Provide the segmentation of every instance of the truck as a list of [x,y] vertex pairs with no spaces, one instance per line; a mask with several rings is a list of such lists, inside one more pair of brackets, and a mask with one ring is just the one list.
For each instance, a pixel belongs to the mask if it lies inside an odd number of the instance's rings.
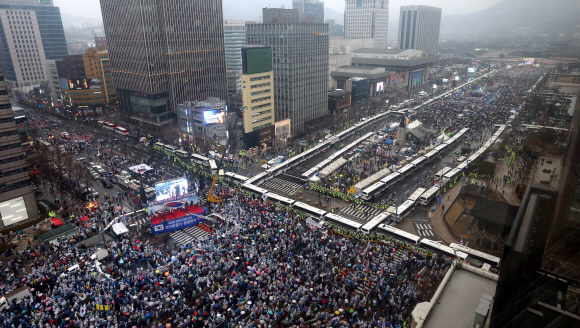
[[149,187],[145,189],[145,194],[147,199],[154,199],[156,195],[155,192],[155,188],[153,187]]
[[128,188],[138,193],[140,192],[140,187],[137,185],[133,183],[129,184]]
[[0,299],[0,310],[4,310],[9,308],[11,303],[12,304],[18,300],[22,300],[26,297],[30,296],[30,291],[28,287],[29,286],[23,286],[18,288],[13,291],[6,294],[2,297]]
[[90,259],[94,261],[99,261],[109,256],[109,253],[107,249],[105,249],[99,248],[95,253],[91,255]]

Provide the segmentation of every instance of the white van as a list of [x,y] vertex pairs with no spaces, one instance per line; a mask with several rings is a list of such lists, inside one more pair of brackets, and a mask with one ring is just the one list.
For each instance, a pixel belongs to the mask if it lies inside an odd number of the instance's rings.
[[459,156],[461,157],[457,158],[457,162],[460,163],[466,160],[466,157],[464,156]]
[[326,222],[313,217],[309,217],[306,219],[306,223],[308,227],[316,228],[321,229],[324,227],[325,223]]
[[108,257],[109,254],[107,250],[99,248],[90,258],[92,260],[96,260],[98,261]]

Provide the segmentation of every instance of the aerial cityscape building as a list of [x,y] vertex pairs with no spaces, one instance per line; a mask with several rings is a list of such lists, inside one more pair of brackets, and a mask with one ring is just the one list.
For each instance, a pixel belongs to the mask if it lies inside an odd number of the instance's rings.
[[439,34],[441,22],[441,17],[442,9],[434,7],[421,5],[414,5],[410,6],[402,6],[400,10],[398,40],[398,49],[411,49],[420,50],[428,54],[434,55],[438,53]]
[[0,162],[0,170],[2,173],[0,177],[0,231],[4,231],[19,224],[36,219],[39,215],[33,184],[29,172],[29,166],[26,160],[27,156],[24,154],[12,107],[10,102],[7,87],[0,70],[0,104],[0,118],[1,122],[0,129]]
[[47,60],[55,60],[68,53],[59,7],[54,6],[52,0],[37,1],[33,0],[0,0],[0,19],[1,23],[0,38],[0,62],[9,90],[18,90],[18,97],[27,97],[25,93],[39,86],[41,82],[47,81],[46,70]]
[[319,0],[293,0],[293,9],[298,9],[300,22],[305,23],[324,23],[324,2]]
[[[298,17],[298,11],[294,9],[275,9],[263,8],[263,24],[247,24],[247,44],[267,46],[272,48],[272,66],[274,74],[274,97],[275,121],[291,118],[292,136],[297,136],[324,123],[324,117],[327,113],[327,87],[329,36],[327,24],[300,23]],[[271,35],[279,35],[284,37],[272,38]]]
[[176,113],[175,106],[185,101],[197,101],[211,97],[226,99],[227,92],[222,5],[220,0],[210,2],[161,0],[155,1],[160,10],[150,10],[150,4],[136,1],[116,0],[100,0],[111,65],[112,75],[117,91],[121,111],[127,117],[138,123],[158,128],[174,121]]
[[344,37],[348,39],[366,39],[370,38],[375,39],[374,47],[378,49],[387,49],[388,24],[389,8],[388,10],[389,0],[346,0],[344,30]]

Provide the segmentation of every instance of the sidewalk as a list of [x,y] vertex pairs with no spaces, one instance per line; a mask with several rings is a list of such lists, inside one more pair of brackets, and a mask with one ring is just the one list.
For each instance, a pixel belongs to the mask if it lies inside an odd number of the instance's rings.
[[[442,200],[440,205],[435,203],[428,209],[431,214],[429,221],[438,235],[443,240],[445,244],[449,245],[451,243],[459,243],[459,241],[455,239],[447,224],[444,221],[444,214],[449,210],[451,206],[459,195],[461,189],[462,183],[456,183],[452,188],[448,188],[446,193],[441,193]],[[435,211],[431,211],[431,207],[435,207]],[[445,211],[443,211],[442,205],[446,206],[445,207]],[[450,196],[447,196],[447,193],[450,193]]]

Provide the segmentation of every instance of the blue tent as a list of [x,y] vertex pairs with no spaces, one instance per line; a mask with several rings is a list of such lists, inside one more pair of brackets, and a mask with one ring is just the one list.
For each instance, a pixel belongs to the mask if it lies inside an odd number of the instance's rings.
[[391,139],[387,139],[385,142],[385,144],[389,144],[393,143],[393,140]]
[[392,128],[388,128],[387,130],[386,128],[386,132],[390,132],[394,130]]

